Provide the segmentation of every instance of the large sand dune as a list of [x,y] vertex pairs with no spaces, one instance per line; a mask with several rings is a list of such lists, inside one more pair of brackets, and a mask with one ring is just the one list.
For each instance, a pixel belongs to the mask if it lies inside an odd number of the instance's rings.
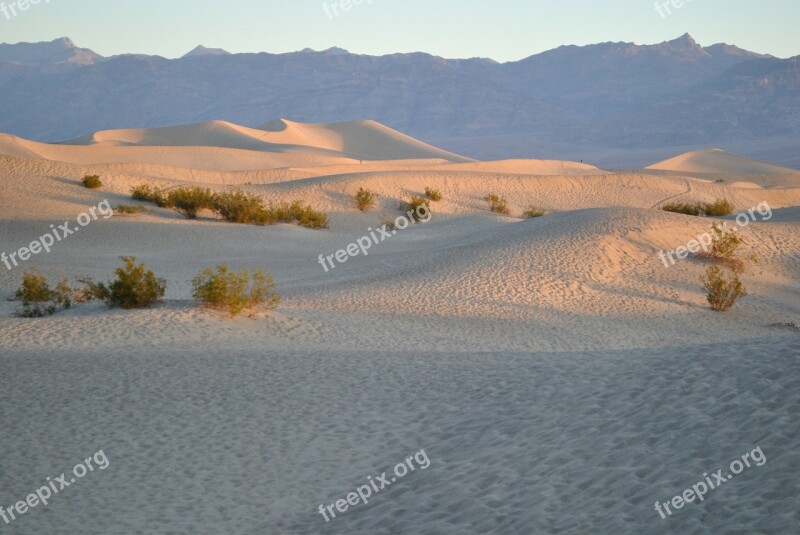
[[[0,300],[0,410],[9,417],[0,430],[4,470],[0,506],[25,497],[44,476],[59,473],[99,447],[104,448],[112,467],[16,525],[25,532],[430,533],[656,533],[791,532],[797,523],[797,466],[800,447],[800,337],[782,324],[800,320],[800,188],[744,187],[764,171],[746,162],[732,170],[743,184],[714,182],[702,171],[608,173],[576,162],[469,162],[419,145],[372,123],[304,125],[282,121],[251,130],[218,122],[199,127],[97,133],[87,146],[43,145],[8,137],[0,138],[0,251],[14,251],[101,201],[129,203],[130,186],[148,181],[166,187],[192,183],[220,190],[234,185],[273,200],[301,199],[330,214],[331,230],[315,231],[288,225],[263,227],[227,224],[210,218],[189,221],[156,207],[141,216],[100,219],[29,263],[48,276],[107,278],[123,255],[135,255],[170,281],[166,303],[146,311],[116,311],[91,303],[40,321],[10,317],[17,303]],[[674,249],[708,230],[709,220],[658,211],[665,200],[711,201],[727,197],[742,211],[768,200],[774,216],[742,229],[748,249],[762,260],[744,279],[751,294],[726,315],[711,312],[698,280],[706,264],[692,258],[665,269],[657,252]],[[194,307],[188,282],[201,268],[219,264],[272,270],[284,302],[268,317],[234,320]],[[317,257],[336,252],[398,213],[399,201],[430,186],[443,192],[431,222],[411,227],[326,274]],[[373,501],[326,525],[316,510],[423,447],[431,458],[431,468],[409,476]],[[770,461],[664,522],[652,508],[753,447],[761,445]],[[358,212],[352,196],[362,186],[381,195],[374,212]],[[0,294],[11,295],[18,286],[23,268],[0,269]],[[483,197],[490,192],[508,197],[513,216],[491,214]],[[103,190],[85,190],[78,181],[86,173],[102,174]],[[520,213],[532,203],[549,212],[544,218],[523,220]]]
[[785,175],[800,179],[800,171],[746,158],[717,149],[703,150],[688,152],[667,160],[651,165],[646,169],[671,171],[694,174],[721,174],[744,175]]

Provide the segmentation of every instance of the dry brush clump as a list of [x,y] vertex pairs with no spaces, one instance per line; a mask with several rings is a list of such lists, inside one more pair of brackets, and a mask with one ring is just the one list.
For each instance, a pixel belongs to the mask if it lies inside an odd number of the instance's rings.
[[425,187],[425,197],[430,200],[436,202],[441,201],[443,197],[439,190],[433,189],[429,187]]
[[55,288],[51,288],[45,276],[39,274],[35,269],[31,268],[24,273],[22,285],[16,293],[15,298],[22,302],[22,306],[17,310],[16,314],[21,317],[32,318],[38,318],[54,314],[59,311],[71,308],[73,301],[73,292],[65,278]]
[[271,274],[267,274],[263,269],[251,273],[245,268],[236,273],[229,271],[228,265],[222,264],[216,267],[216,272],[209,268],[205,269],[192,280],[193,296],[204,305],[214,309],[227,311],[233,318],[246,310],[254,312],[260,309],[267,310],[274,309],[280,302],[280,297],[275,290],[276,285]]
[[216,202],[217,197],[209,188],[193,187],[184,187],[173,190],[168,193],[166,198],[169,206],[183,215],[188,219],[196,219],[200,210],[215,210]]
[[147,211],[146,207],[139,205],[123,205],[125,204],[116,206],[113,211],[117,214],[136,215]]
[[89,279],[84,281],[87,286],[87,293],[90,298],[103,300],[110,308],[119,307],[125,309],[148,308],[164,297],[166,286],[166,280],[156,276],[152,270],[146,269],[143,263],[137,265],[135,257],[125,256],[120,258],[125,266],[115,269],[116,279],[107,283],[96,283]]
[[328,216],[301,201],[265,204],[261,196],[248,193],[236,188],[220,193],[214,193],[209,188],[193,187],[182,187],[166,192],[146,184],[137,186],[132,189],[132,197],[137,200],[155,203],[160,207],[174,209],[190,219],[196,218],[201,210],[210,210],[226,221],[235,223],[265,225],[276,223],[296,223],[302,226],[315,229],[328,229]]
[[375,206],[378,195],[373,191],[360,187],[355,196],[356,203],[360,211],[365,212],[369,211]]
[[725,271],[717,265],[708,267],[702,281],[707,294],[707,299],[713,310],[718,311],[725,311],[731,308],[735,304],[738,299],[747,295],[745,288],[737,273],[731,270]]
[[733,204],[726,199],[719,199],[712,203],[686,203],[674,202],[665,204],[660,208],[665,211],[693,216],[724,217],[732,214],[735,208]]
[[100,178],[100,176],[96,175],[85,175],[81,181],[84,187],[91,189],[99,189],[103,184]]
[[415,195],[411,195],[409,201],[400,204],[399,209],[409,214],[415,223],[419,223],[431,213],[430,208],[430,200],[424,197]]
[[543,217],[547,213],[534,205],[530,205],[523,213],[522,216],[529,219]]
[[503,197],[495,194],[489,194],[483,199],[489,203],[490,210],[493,212],[505,215],[509,215],[510,211],[507,200]]
[[701,281],[706,292],[708,301],[714,311],[725,311],[729,309],[736,303],[738,299],[746,296],[747,292],[740,278],[748,266],[748,262],[757,262],[758,258],[754,254],[747,257],[742,257],[739,250],[744,240],[736,233],[715,223],[711,226],[712,230],[711,236],[712,240],[707,252],[701,254],[704,258],[709,258],[714,264],[708,267]]

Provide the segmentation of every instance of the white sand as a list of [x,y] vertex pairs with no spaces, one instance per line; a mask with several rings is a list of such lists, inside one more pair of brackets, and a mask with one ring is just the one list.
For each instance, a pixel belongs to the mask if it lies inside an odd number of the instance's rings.
[[[92,475],[5,529],[21,533],[791,533],[800,520],[797,471],[800,459],[800,334],[772,324],[800,322],[800,187],[760,187],[763,170],[741,169],[736,182],[716,183],[689,171],[613,174],[570,162],[462,162],[395,136],[396,145],[362,139],[387,132],[373,122],[331,127],[280,122],[259,130],[295,147],[289,169],[278,164],[282,153],[239,146],[253,132],[212,123],[234,137],[222,148],[189,146],[198,129],[177,129],[158,140],[150,132],[96,138],[89,147],[50,146],[4,137],[0,145],[0,251],[13,251],[103,199],[127,204],[131,184],[240,186],[273,199],[302,199],[331,214],[331,231],[231,225],[207,219],[190,222],[155,207],[146,215],[99,220],[32,262],[44,275],[107,278],[123,253],[137,256],[169,281],[168,301],[152,310],[124,312],[88,304],[43,320],[12,318],[15,303],[0,301],[0,445],[0,505],[8,506],[102,447],[112,465]],[[724,195],[744,210],[767,200],[775,216],[741,231],[762,262],[744,280],[751,294],[726,315],[709,311],[698,281],[704,264],[691,259],[665,270],[656,252],[674,249],[707,230],[709,221],[656,210],[666,199],[711,201]],[[200,269],[225,261],[234,267],[269,268],[285,301],[267,318],[231,320],[192,306],[188,282]],[[396,210],[400,198],[430,186],[442,191],[431,222],[408,230],[326,274],[316,260],[349,244]],[[374,499],[326,525],[316,510],[424,447],[432,462],[428,470],[410,475]],[[769,459],[665,522],[652,505],[670,498],[758,445]],[[506,196],[515,215],[532,203],[550,212],[544,219],[528,220],[489,213],[483,196],[491,192]],[[380,193],[380,208],[366,214],[356,211],[351,195],[362,185]],[[9,296],[18,287],[22,271],[1,269],[0,292]],[[102,174],[104,189],[86,191],[76,183],[86,173]],[[362,164],[350,158],[355,146],[374,156]]]

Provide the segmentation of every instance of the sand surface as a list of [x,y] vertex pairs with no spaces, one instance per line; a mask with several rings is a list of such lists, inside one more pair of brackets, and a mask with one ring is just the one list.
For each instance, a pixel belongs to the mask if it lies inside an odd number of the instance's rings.
[[[302,199],[329,214],[332,228],[321,232],[286,224],[264,227],[225,224],[207,216],[191,222],[153,206],[146,214],[99,219],[17,269],[0,269],[0,295],[11,296],[29,265],[50,276],[109,278],[121,255],[135,255],[169,282],[166,302],[147,311],[121,311],[90,303],[39,321],[12,317],[18,303],[0,300],[0,445],[0,506],[7,507],[102,447],[112,463],[60,494],[47,508],[36,508],[4,529],[12,533],[792,533],[800,521],[798,468],[800,460],[800,333],[779,324],[800,323],[800,189],[785,172],[780,183],[764,187],[767,170],[744,165],[725,183],[708,179],[728,168],[658,169],[612,173],[579,163],[545,161],[469,162],[395,136],[377,124],[305,125],[283,121],[248,130],[225,124],[158,132],[126,131],[95,136],[84,146],[34,144],[5,135],[0,142],[0,251],[12,252],[102,201],[131,204],[128,193],[132,184],[237,186],[274,200]],[[760,262],[744,279],[750,294],[725,315],[709,311],[699,280],[706,263],[691,258],[666,269],[658,257],[707,231],[710,220],[659,211],[664,201],[710,201],[728,197],[740,211],[768,202],[773,215],[740,231]],[[220,263],[272,271],[284,302],[268,317],[230,319],[193,306],[189,281],[200,269]],[[398,212],[400,200],[429,186],[442,191],[430,222],[412,227],[326,273],[317,260],[350,244]],[[329,504],[423,448],[432,463],[328,524],[317,512],[319,504]],[[663,521],[654,507],[759,445],[769,460]],[[361,214],[351,198],[363,186],[381,195],[376,210]],[[490,192],[508,197],[512,216],[491,214],[483,197]],[[82,175],[101,174],[104,188],[90,192],[78,184]],[[528,221],[519,214],[533,203],[548,214]],[[243,143],[293,145],[289,154]],[[217,146],[196,146],[197,134]]]

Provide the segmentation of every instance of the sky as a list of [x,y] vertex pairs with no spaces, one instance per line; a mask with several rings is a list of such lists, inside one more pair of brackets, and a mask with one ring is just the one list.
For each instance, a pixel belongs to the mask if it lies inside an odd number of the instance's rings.
[[124,53],[152,54],[172,58],[181,56],[199,44],[232,52],[290,52],[308,48],[323,50],[336,45],[356,53],[376,55],[421,51],[449,58],[487,57],[500,61],[513,61],[566,44],[581,45],[612,41],[652,44],[676,38],[688,32],[703,46],[724,42],[756,52],[785,57],[800,55],[800,2],[793,0],[543,0],[227,0],[41,0],[21,11],[21,5],[36,0],[0,0],[0,41],[9,43],[46,41],[69,36],[77,45],[107,56]]

